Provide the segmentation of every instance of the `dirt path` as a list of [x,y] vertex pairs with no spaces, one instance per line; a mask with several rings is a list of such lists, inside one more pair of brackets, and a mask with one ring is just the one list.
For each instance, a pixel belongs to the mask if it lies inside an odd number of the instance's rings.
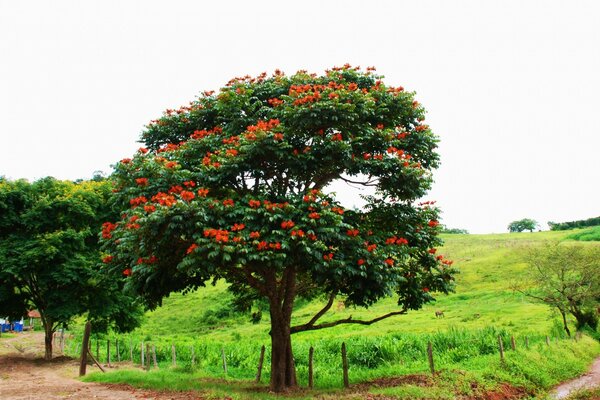
[[564,383],[555,388],[552,394],[554,399],[562,399],[566,398],[571,394],[579,390],[585,389],[589,389],[600,386],[600,357],[597,358],[588,372],[580,377]]
[[155,399],[159,400],[174,399],[179,400],[202,399],[193,393],[161,392],[134,389],[124,385],[104,385],[96,383],[85,383],[75,379],[78,375],[78,362],[63,356],[56,357],[51,361],[42,360],[43,350],[43,334],[36,332],[18,334],[14,337],[0,337],[0,398],[5,399],[23,400],[28,399],[108,399],[116,400],[143,399]]

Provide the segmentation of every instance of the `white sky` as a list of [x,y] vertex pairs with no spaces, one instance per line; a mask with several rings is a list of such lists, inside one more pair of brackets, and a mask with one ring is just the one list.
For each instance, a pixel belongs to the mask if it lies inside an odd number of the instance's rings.
[[300,69],[321,73],[326,68],[347,63],[363,66],[375,65],[389,84],[417,91],[417,98],[428,110],[428,123],[441,140],[440,151],[443,165],[435,174],[436,183],[429,198],[439,200],[445,225],[469,229],[471,233],[503,232],[510,221],[528,216],[542,222],[581,219],[600,215],[600,1],[397,1],[335,1],[329,0],[279,1],[30,1],[0,0],[0,176],[34,179],[49,175],[63,179],[90,178],[95,170],[110,172],[110,165],[134,152],[143,126],[166,109],[184,105],[203,90],[218,89],[232,77],[281,69],[290,74]]

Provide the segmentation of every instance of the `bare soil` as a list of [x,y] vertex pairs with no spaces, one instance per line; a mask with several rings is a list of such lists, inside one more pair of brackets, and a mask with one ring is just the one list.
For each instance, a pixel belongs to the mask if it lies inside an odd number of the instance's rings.
[[60,355],[49,361],[43,360],[43,332],[25,332],[9,338],[3,337],[0,341],[0,398],[5,399],[23,400],[28,399],[109,399],[113,400],[146,399],[164,400],[169,399],[179,400],[202,399],[196,392],[175,392],[139,390],[126,385],[114,385],[82,382],[77,379],[79,368],[78,361]]

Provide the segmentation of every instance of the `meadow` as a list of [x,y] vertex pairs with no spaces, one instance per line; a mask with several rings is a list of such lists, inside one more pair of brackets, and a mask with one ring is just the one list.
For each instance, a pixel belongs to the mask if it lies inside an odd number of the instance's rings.
[[[371,326],[344,325],[324,330],[298,333],[293,338],[299,384],[307,387],[309,347],[314,346],[314,391],[295,393],[296,398],[312,398],[316,395],[350,398],[362,390],[394,398],[452,398],[506,390],[505,384],[527,396],[543,396],[553,385],[582,373],[600,352],[600,343],[585,335],[578,341],[566,337],[556,315],[545,305],[533,302],[511,289],[527,267],[524,258],[529,248],[547,241],[568,240],[580,231],[547,232],[482,235],[444,235],[445,245],[440,251],[460,267],[455,294],[437,296],[437,301],[418,311],[385,320]],[[222,281],[216,284],[185,295],[175,293],[165,300],[162,307],[147,313],[143,326],[129,335],[97,337],[100,359],[106,361],[106,340],[112,343],[112,361],[116,360],[114,341],[119,340],[121,358],[128,359],[133,355],[133,369],[118,369],[106,374],[94,373],[84,379],[105,382],[126,382],[134,386],[151,388],[201,391],[205,397],[260,398],[275,398],[267,392],[269,357],[268,310],[262,309],[262,321],[253,324],[249,315],[235,312],[231,304],[232,298]],[[366,318],[394,310],[394,299],[387,299],[368,309],[345,308],[340,301],[331,312],[330,319],[350,316]],[[155,347],[159,367],[146,372],[139,367],[141,342]],[[307,321],[323,304],[315,301],[297,303],[293,324]],[[347,345],[351,390],[342,390],[340,345],[344,341]],[[254,384],[261,345],[267,346],[265,365],[260,386]],[[427,343],[432,343],[436,374],[431,376],[427,359]],[[505,361],[500,361],[498,336],[505,350]],[[176,347],[177,366],[172,365],[172,345]],[[66,349],[75,355],[77,341],[73,341]],[[227,365],[227,375],[223,369],[222,357],[224,353]],[[443,311],[444,317],[436,317],[436,311]],[[511,337],[515,340],[516,350],[512,350]]]

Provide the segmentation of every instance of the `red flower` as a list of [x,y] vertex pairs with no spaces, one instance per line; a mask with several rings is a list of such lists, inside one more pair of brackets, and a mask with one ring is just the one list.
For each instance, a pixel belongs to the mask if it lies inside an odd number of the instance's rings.
[[249,200],[249,202],[248,203],[251,208],[257,208],[261,206],[261,202],[258,200]]
[[258,231],[254,231],[250,233],[249,237],[252,239],[256,239],[260,237],[260,233]]
[[136,179],[136,183],[140,186],[146,186],[148,183],[148,178],[142,177],[144,178],[138,178]]
[[380,130],[384,129],[384,125],[380,123],[381,124],[377,124],[376,129]]
[[244,229],[245,227],[245,225],[240,223],[241,224],[235,223],[231,229],[233,231],[239,231]]
[[209,190],[205,188],[202,188],[198,190],[197,193],[199,197],[206,197],[209,191]]
[[342,133],[338,133],[334,135],[331,138],[332,141],[342,141],[343,139],[342,135],[340,134]]
[[435,220],[431,220],[428,222],[428,226],[433,228],[439,225],[439,222]]
[[375,250],[377,247],[377,245],[375,244],[369,244],[371,245],[367,245],[367,251],[371,252]]
[[365,260],[363,259],[359,259],[357,262],[358,265],[361,266],[365,264]]
[[427,251],[431,254],[435,254],[437,250],[436,248],[432,248]]
[[145,205],[144,207],[144,211],[148,213],[151,213],[155,211],[156,209],[157,208],[153,205]]
[[148,151],[148,149],[143,147],[142,147],[138,149],[138,152],[142,154],[146,154]]
[[182,199],[189,202],[190,201],[195,198],[195,196],[193,192],[184,190],[184,191],[181,192],[180,195]]
[[195,187],[196,185],[197,184],[193,181],[186,181],[182,184],[184,184],[184,186],[189,187]]
[[223,205],[226,206],[233,206],[234,204],[234,200],[231,199],[227,199],[223,201]]
[[186,254],[189,254],[193,252],[198,246],[196,243],[194,243],[187,249]]
[[124,270],[123,271],[123,275],[127,276],[131,276],[132,272],[133,271],[129,268],[128,268]]
[[270,243],[269,246],[271,249],[277,250],[281,249],[281,243],[279,242],[275,242],[277,243]]
[[330,253],[323,255],[323,258],[325,261],[329,261],[333,259],[334,255],[333,253]]
[[390,258],[389,258],[384,261],[388,266],[393,266],[394,264],[394,260]]
[[347,235],[351,237],[355,237],[358,236],[359,232],[359,230],[357,229],[350,229],[352,230],[347,230]]
[[127,164],[131,163],[132,160],[129,158],[125,158],[121,160],[122,165],[123,164]]
[[295,226],[295,223],[293,221],[289,220],[287,221],[283,221],[281,224],[281,228],[284,229],[289,229]]
[[310,240],[315,241],[317,240],[317,236],[315,234],[311,233],[310,232],[307,236]]
[[429,292],[431,290],[427,287],[423,287],[423,291],[425,292]]
[[320,216],[317,212],[313,212],[309,214],[309,218],[314,219],[319,219],[320,217]]
[[112,255],[108,255],[102,258],[102,262],[107,264],[111,262],[112,262],[113,258],[113,256]]
[[155,196],[152,197],[152,201],[158,202],[161,205],[169,207],[176,203],[176,199],[171,195],[162,192],[158,192]]
[[303,230],[293,230],[295,231],[291,231],[291,236],[304,237],[305,233]]
[[169,161],[171,162],[167,162],[165,165],[166,168],[171,169],[175,168],[178,165],[177,162],[173,161]]
[[284,136],[282,133],[275,133],[273,137],[274,137],[274,140],[279,141],[283,140]]
[[183,188],[181,186],[177,185],[173,186],[168,190],[168,193],[174,193],[178,194],[182,192],[183,190]]
[[141,196],[134,198],[130,199],[130,204],[132,207],[136,207],[147,202],[147,201],[146,197],[142,196]]
[[226,151],[226,155],[229,156],[230,156],[234,157],[238,155],[238,150],[234,149],[227,149]]
[[344,213],[344,209],[343,209],[339,207],[332,207],[331,211],[332,210],[335,214],[336,213],[340,215],[343,215]]
[[105,239],[110,239],[112,236],[111,232],[115,229],[116,229],[117,225],[109,222],[105,222],[102,226],[102,237]]
[[262,241],[257,244],[257,249],[260,250],[264,250],[268,248],[268,245],[266,241]]

